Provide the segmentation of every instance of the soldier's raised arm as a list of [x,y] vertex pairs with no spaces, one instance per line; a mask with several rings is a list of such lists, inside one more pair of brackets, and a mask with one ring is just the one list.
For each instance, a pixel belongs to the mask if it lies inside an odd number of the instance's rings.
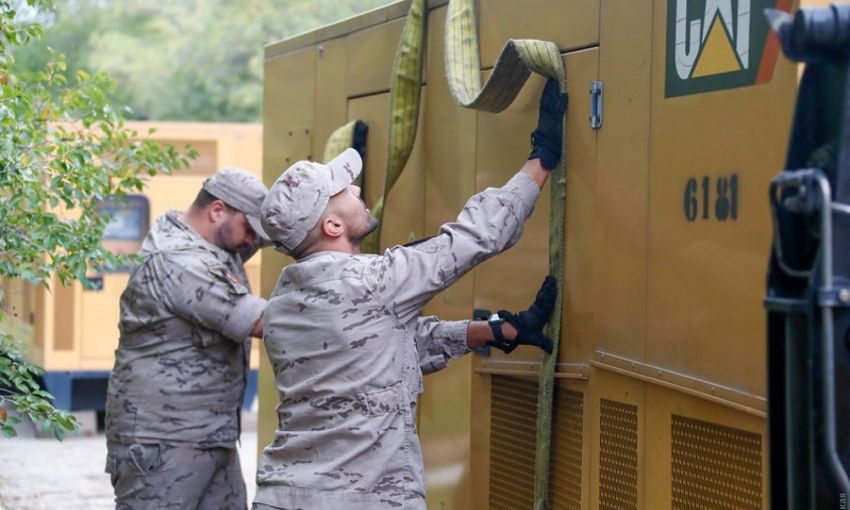
[[375,272],[385,299],[403,323],[418,316],[422,306],[437,293],[446,288],[481,262],[513,246],[521,236],[524,223],[531,214],[550,171],[560,160],[563,131],[563,118],[567,104],[566,95],[559,92],[558,83],[550,78],[541,96],[537,129],[532,134],[532,149],[530,158],[502,188],[489,188],[469,199],[455,221],[441,226],[437,235],[419,242],[392,248],[385,252],[381,265]]

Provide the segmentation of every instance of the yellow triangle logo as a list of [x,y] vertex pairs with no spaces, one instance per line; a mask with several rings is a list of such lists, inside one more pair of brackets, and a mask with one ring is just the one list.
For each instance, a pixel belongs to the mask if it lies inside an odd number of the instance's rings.
[[703,77],[717,74],[740,71],[741,67],[729,36],[718,14],[712,21],[711,27],[698,61],[691,78]]

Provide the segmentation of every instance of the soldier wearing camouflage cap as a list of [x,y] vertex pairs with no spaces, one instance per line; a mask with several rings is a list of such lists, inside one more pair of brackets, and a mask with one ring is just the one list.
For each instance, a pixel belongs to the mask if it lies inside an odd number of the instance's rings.
[[281,398],[278,408],[279,426],[273,442],[265,448],[258,464],[255,510],[305,509],[336,510],[426,509],[423,460],[415,425],[416,398],[422,391],[422,374],[442,368],[450,360],[486,343],[510,352],[518,344],[529,344],[551,351],[551,342],[541,331],[555,304],[556,283],[548,277],[530,309],[517,314],[501,311],[488,321],[441,322],[432,317],[419,317],[426,302],[481,262],[516,244],[552,167],[559,161],[566,97],[558,91],[558,82],[550,82],[544,90],[531,158],[504,187],[488,189],[470,198],[455,222],[443,225],[435,236],[404,246],[395,246],[378,255],[360,253],[360,243],[378,224],[360,198],[360,188],[351,184],[363,167],[358,153],[350,149],[325,165],[304,161],[294,164],[275,182],[261,208],[263,226],[278,250],[293,256],[297,262],[284,268],[267,306],[263,339]]
[[106,430],[108,452],[106,470],[111,475],[117,509],[189,508],[210,510],[247,508],[246,490],[235,445],[240,433],[240,410],[247,379],[251,337],[261,336],[265,301],[251,294],[243,263],[269,240],[260,226],[260,206],[269,190],[255,177],[243,168],[224,168],[205,181],[188,212],[169,211],[159,218],[147,236],[140,252],[142,263],[132,268],[127,286],[120,299],[120,338],[107,395]]

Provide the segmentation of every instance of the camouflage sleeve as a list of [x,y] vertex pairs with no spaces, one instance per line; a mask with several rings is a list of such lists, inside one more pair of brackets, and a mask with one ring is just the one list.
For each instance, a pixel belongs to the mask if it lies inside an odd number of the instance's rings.
[[177,316],[206,329],[219,333],[236,342],[242,342],[249,338],[253,327],[264,311],[266,301],[250,293],[247,287],[220,262],[212,260],[195,260],[172,261],[171,267],[175,270],[165,281],[169,283],[163,286],[163,297],[168,308]]
[[376,279],[387,304],[402,323],[406,324],[418,317],[421,309],[430,298],[449,286],[478,264],[515,244],[520,238],[525,220],[529,217],[540,194],[539,188],[529,175],[519,172],[502,188],[489,188],[469,199],[455,222],[442,225],[437,235],[414,244],[394,247],[385,252]]
[[467,345],[467,334],[468,320],[456,321],[441,321],[436,316],[418,317],[416,325],[416,333],[415,337],[419,359],[419,365],[423,374],[429,374],[447,368],[449,360],[458,358],[469,352]]

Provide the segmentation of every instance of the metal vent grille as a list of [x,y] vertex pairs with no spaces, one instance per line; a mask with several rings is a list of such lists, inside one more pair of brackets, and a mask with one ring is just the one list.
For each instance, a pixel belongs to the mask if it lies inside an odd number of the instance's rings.
[[672,508],[692,510],[726,509],[745,510],[762,508],[762,478],[761,435],[704,421],[672,415]]
[[566,389],[558,386],[555,391],[553,410],[553,426],[552,455],[550,469],[550,480],[551,502],[550,507],[554,510],[581,510],[582,484],[583,404],[583,393]]
[[601,399],[600,434],[600,510],[624,510],[637,508],[637,448],[638,444],[637,425],[637,406]]
[[511,510],[532,509],[533,503],[535,460],[536,412],[538,388],[536,381],[532,381],[502,376],[492,376],[491,392],[490,484],[489,489],[491,510]]

